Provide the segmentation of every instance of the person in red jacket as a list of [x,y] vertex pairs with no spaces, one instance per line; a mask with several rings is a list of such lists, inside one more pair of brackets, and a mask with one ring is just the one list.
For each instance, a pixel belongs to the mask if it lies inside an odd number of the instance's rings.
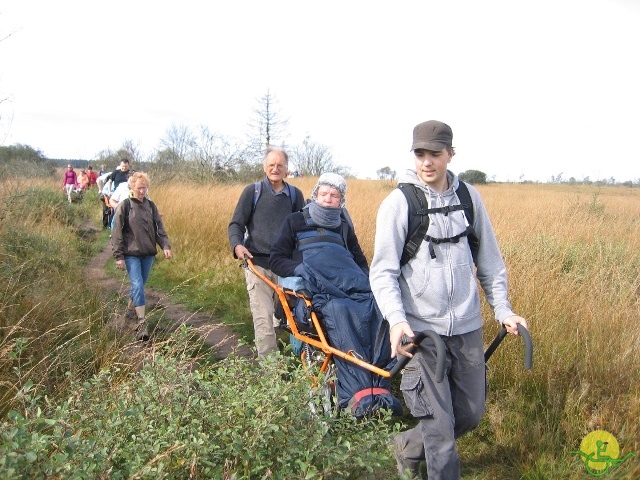
[[88,166],[86,172],[89,182],[89,188],[93,187],[92,186],[96,185],[97,178],[97,174],[93,170],[92,166]]

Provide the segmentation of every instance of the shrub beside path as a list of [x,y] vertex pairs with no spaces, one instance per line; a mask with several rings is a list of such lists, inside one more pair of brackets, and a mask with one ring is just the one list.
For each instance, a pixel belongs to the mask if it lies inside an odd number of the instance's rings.
[[[234,351],[238,355],[249,357],[253,355],[251,349],[246,345],[238,345],[238,337],[229,327],[221,323],[210,314],[198,312],[194,313],[186,311],[178,305],[174,304],[162,293],[146,287],[145,292],[148,311],[162,309],[165,322],[174,323],[176,327],[183,323],[197,330],[203,338],[204,343],[215,349],[217,357],[224,358]],[[103,293],[104,298],[116,294],[123,297],[127,295],[129,290],[129,283],[126,277],[122,281],[112,278],[106,271],[105,267],[108,261],[114,257],[108,244],[105,249],[92,258],[84,272],[85,281]],[[126,331],[126,322],[123,313],[119,311],[120,315],[114,315],[113,320],[118,331]]]

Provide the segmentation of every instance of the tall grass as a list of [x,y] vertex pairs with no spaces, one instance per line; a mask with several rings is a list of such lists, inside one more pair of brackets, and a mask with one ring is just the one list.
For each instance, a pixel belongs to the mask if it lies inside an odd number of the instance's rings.
[[[620,187],[494,184],[479,187],[499,238],[509,274],[510,296],[515,310],[529,320],[535,351],[533,371],[523,370],[521,342],[509,336],[489,361],[487,413],[478,429],[459,440],[464,478],[585,478],[584,464],[574,453],[585,434],[598,429],[607,430],[617,438],[623,453],[640,453],[640,358],[635,351],[640,339],[640,190]],[[110,447],[121,456],[122,472],[144,472],[145,477],[162,476],[162,472],[186,472],[181,462],[192,463],[203,479],[209,465],[199,456],[203,451],[184,439],[184,447],[166,443],[175,426],[165,421],[149,447],[158,451],[146,460],[126,442],[143,431],[129,426],[115,414],[119,399],[137,422],[150,418],[138,406],[147,390],[166,392],[167,385],[149,383],[153,375],[143,365],[152,363],[161,382],[176,369],[193,372],[191,354],[177,366],[160,361],[160,347],[136,363],[107,323],[117,305],[101,300],[82,280],[80,273],[97,245],[80,234],[77,226],[88,219],[100,224],[100,206],[95,198],[78,205],[68,205],[59,189],[5,183],[0,192],[0,273],[3,284],[0,294],[0,389],[3,413],[10,409],[33,416],[36,390],[49,396],[51,425],[64,425],[64,419],[51,413],[72,405],[56,403],[75,389],[96,405],[104,397],[104,409],[74,410],[74,423],[66,426],[86,451],[99,439],[75,431],[102,424],[105,442],[125,434],[118,450],[114,443],[103,446],[108,464]],[[218,315],[251,341],[251,321],[240,261],[232,258],[226,228],[244,185],[155,185],[150,192],[162,215],[176,256],[172,261],[157,260],[149,285],[168,289],[176,300]],[[371,261],[377,208],[392,187],[385,182],[350,180],[346,203],[365,254]],[[351,431],[346,438],[358,443],[357,456],[364,456],[361,442],[372,442],[371,451],[382,451],[374,478],[392,478],[395,470],[378,432],[377,439]],[[184,383],[176,386],[176,395],[186,389],[190,402],[213,394],[200,378],[183,375]],[[630,459],[615,469],[612,478],[636,478],[640,473],[637,460]],[[487,345],[498,330],[487,304],[483,304]],[[177,432],[205,442],[202,431],[182,423]],[[308,196],[316,178],[290,179]],[[231,453],[235,467],[249,468],[240,449]],[[162,415],[161,402],[154,400],[149,415]],[[13,416],[13,427],[27,429],[27,420]],[[52,469],[56,452],[55,447],[47,458]],[[267,397],[271,393],[268,379],[262,384]],[[259,407],[271,415],[272,402]],[[5,442],[3,452],[18,453]],[[232,411],[242,412],[246,405],[237,404]],[[44,423],[35,430],[50,434]],[[179,394],[163,407],[172,408]],[[21,450],[26,463],[33,456]],[[133,373],[142,364],[142,377]],[[174,448],[192,455],[183,458]],[[40,438],[33,432],[29,445]],[[341,450],[340,462],[349,461]],[[213,416],[217,407],[207,404]],[[294,394],[287,401],[301,401]],[[59,476],[72,476],[60,469]],[[142,378],[144,388],[135,387]]]
[[[581,439],[592,430],[604,429],[616,436],[624,452],[640,452],[640,427],[637,420],[640,409],[640,357],[635,350],[640,340],[639,312],[640,268],[640,190],[621,187],[493,184],[479,187],[498,236],[509,273],[511,299],[515,310],[529,321],[535,348],[534,371],[523,371],[522,346],[517,339],[507,338],[490,361],[488,410],[481,428],[460,441],[466,472],[474,478],[546,477],[545,472],[558,472],[563,478],[582,475],[580,459],[568,452],[578,449]],[[232,258],[227,239],[227,225],[243,186],[175,186],[162,186],[152,192],[160,207],[179,260],[162,273],[178,282],[190,279],[191,289],[204,298],[215,298],[215,305],[238,324],[251,325],[239,261]],[[371,261],[377,208],[392,187],[383,181],[349,180],[346,203],[365,254]],[[485,335],[487,345],[499,329],[485,304]],[[314,178],[291,179],[308,196],[314,184]],[[632,461],[617,468],[619,473],[630,470]]]
[[108,314],[108,306],[102,303],[95,293],[84,287],[82,273],[87,261],[95,252],[95,247],[79,227],[91,217],[94,211],[89,202],[83,205],[69,204],[62,190],[51,188],[50,182],[43,181],[24,184],[14,179],[0,184],[0,325],[0,411],[5,412],[16,404],[16,396],[27,380],[53,395],[64,390],[68,384],[69,374],[84,378],[93,373],[100,362],[98,354],[111,342],[103,342],[101,326]]
[[[147,349],[132,343],[114,327],[113,316],[123,311],[117,300],[104,301],[92,285],[86,285],[82,273],[101,242],[87,235],[86,220],[100,221],[100,205],[94,190],[82,204],[69,204],[62,193],[49,185],[10,187],[0,191],[0,275],[3,287],[0,299],[0,479],[35,478],[370,478],[374,470],[391,468],[391,454],[385,447],[391,427],[385,418],[356,423],[346,415],[319,420],[307,406],[308,402],[320,403],[321,399],[310,396],[308,373],[288,355],[259,363],[233,355],[217,363],[184,326],[163,342],[158,337]],[[194,281],[190,270],[177,261],[178,273],[186,275],[186,285]],[[177,277],[159,280],[165,285]]]

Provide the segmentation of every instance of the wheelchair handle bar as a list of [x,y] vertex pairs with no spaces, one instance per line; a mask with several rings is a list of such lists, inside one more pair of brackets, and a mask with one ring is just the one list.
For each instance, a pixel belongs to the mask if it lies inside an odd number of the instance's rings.
[[[436,380],[438,383],[442,382],[444,375],[445,346],[444,343],[438,334],[430,330],[426,330],[421,332],[416,333],[410,344],[406,348],[409,352],[413,354],[417,348],[426,337],[431,338],[434,343],[436,350]],[[402,370],[411,359],[411,358],[398,353],[396,365],[389,371],[392,378],[394,376]]]
[[[412,354],[425,338],[429,337],[433,340],[436,350],[436,382],[442,382],[444,375],[445,346],[439,335],[432,331],[427,330],[417,333],[411,342],[406,348]],[[524,326],[517,324],[519,334],[522,338],[525,346],[524,367],[528,370],[532,369],[533,359],[533,345],[530,333]],[[499,333],[487,349],[484,355],[485,362],[487,362],[507,334],[507,329],[503,326]],[[398,353],[396,365],[390,371],[391,378],[399,373],[411,359],[411,358]]]
[[[526,328],[520,324],[517,324],[518,333],[523,339],[525,349],[524,360],[524,367],[528,370],[532,369],[533,357],[533,346],[530,333],[527,328]],[[506,327],[503,326],[484,354],[485,361],[486,363],[507,334]]]

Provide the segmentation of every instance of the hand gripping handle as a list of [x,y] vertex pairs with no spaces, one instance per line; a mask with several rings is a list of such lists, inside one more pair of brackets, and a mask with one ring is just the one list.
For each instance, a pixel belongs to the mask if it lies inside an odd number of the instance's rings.
[[[430,337],[436,347],[436,380],[439,384],[443,380],[444,374],[445,347],[444,343],[438,334],[430,330],[426,330],[421,332],[416,333],[410,344],[406,346],[407,351],[413,354],[417,348],[426,337]],[[404,368],[411,358],[398,353],[396,365],[390,370],[390,375],[393,377]]]

